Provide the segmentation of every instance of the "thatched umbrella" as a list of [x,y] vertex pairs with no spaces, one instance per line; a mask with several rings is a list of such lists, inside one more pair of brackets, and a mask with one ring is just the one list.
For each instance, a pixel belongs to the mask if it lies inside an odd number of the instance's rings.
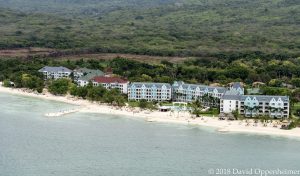
[[228,117],[228,120],[235,120],[235,118],[233,114],[231,113],[229,113],[227,117]]
[[226,113],[220,113],[219,116],[219,120],[225,120],[226,115],[224,114]]
[[284,129],[288,129],[288,128],[290,124],[291,123],[287,120],[285,120],[281,122],[281,128]]

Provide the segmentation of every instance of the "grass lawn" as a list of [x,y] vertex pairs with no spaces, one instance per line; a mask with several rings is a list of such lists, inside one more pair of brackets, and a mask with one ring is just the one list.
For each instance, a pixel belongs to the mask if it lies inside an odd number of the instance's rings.
[[159,103],[161,106],[170,106],[174,105],[170,102],[163,102]]
[[209,111],[201,113],[202,116],[208,116],[213,117],[214,116],[215,117],[219,115],[219,110],[217,108],[213,108],[209,110]]

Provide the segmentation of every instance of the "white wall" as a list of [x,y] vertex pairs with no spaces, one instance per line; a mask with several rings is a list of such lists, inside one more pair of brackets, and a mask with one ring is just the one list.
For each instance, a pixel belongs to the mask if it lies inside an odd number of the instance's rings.
[[88,85],[89,82],[87,81],[82,80],[78,80],[77,82],[79,86],[83,87]]
[[236,100],[223,100],[223,112],[226,113],[230,113],[236,110],[237,109],[236,106]]
[[128,92],[128,83],[124,83],[126,84],[123,84],[123,88],[122,92],[123,94],[127,94]]

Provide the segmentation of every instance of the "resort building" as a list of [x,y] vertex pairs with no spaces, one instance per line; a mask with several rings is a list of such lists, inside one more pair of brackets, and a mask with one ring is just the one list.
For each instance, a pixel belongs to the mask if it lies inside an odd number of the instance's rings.
[[244,95],[244,88],[242,84],[243,83],[237,82],[233,82],[235,83],[231,83],[230,86],[229,90],[233,90],[238,92],[239,95]]
[[289,116],[289,97],[285,96],[277,96],[255,95],[239,95],[231,94],[231,92],[227,92],[221,99],[220,104],[220,112],[223,113],[230,113],[236,111],[240,112],[238,113],[246,117],[265,116],[263,115],[269,116],[273,118],[288,118]]
[[135,83],[131,83],[128,88],[128,99],[130,100],[134,100],[138,101],[144,99],[148,101],[156,101],[160,102],[165,101],[170,101],[172,98],[172,87],[170,84],[166,83],[145,83],[133,82]]
[[78,86],[84,87],[82,86],[87,86],[88,84],[91,80],[93,78],[97,76],[104,76],[104,73],[100,70],[96,70],[84,68],[78,68],[80,69],[76,69],[73,71],[74,77],[74,81],[77,82]]
[[111,77],[101,76],[97,76],[91,79],[91,80],[94,86],[98,86],[101,85],[107,89],[119,89],[121,93],[126,94],[127,94],[127,90],[129,82],[128,80],[122,79],[118,77]]
[[215,99],[215,104],[219,104],[219,100],[224,94],[228,89],[223,87],[215,87],[203,85],[193,84],[185,84],[184,82],[180,81],[175,81],[172,86],[173,92],[173,93],[172,97],[173,101],[182,102],[191,102],[197,100],[195,99],[199,99],[203,102],[207,102],[206,98],[207,99]]
[[73,71],[65,67],[59,66],[61,67],[52,67],[46,66],[44,67],[38,71],[42,73],[43,73],[45,81],[47,79],[53,79],[68,78],[71,74],[72,72]]

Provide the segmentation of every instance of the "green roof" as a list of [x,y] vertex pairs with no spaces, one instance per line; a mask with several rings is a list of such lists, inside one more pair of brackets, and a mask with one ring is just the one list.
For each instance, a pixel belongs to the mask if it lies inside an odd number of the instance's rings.
[[83,80],[88,81],[97,76],[104,76],[104,72],[100,71],[102,70],[97,70],[85,68],[79,68],[81,69],[77,69],[74,71],[84,73],[84,76],[80,77],[79,80]]

